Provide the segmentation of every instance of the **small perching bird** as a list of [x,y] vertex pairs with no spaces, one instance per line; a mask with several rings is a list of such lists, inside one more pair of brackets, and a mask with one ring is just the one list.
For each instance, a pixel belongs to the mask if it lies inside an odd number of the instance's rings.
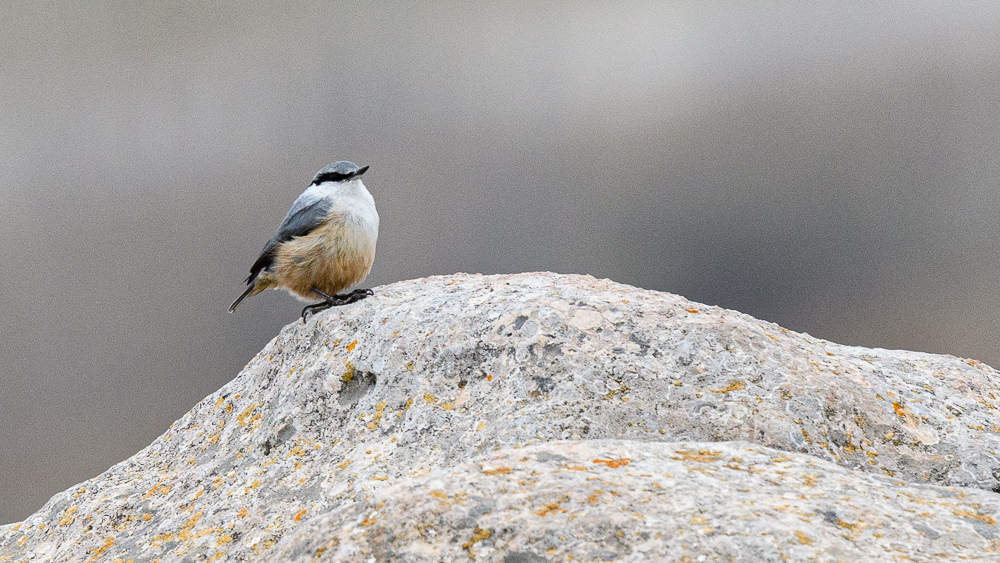
[[285,289],[302,300],[323,299],[302,309],[303,323],[309,315],[332,307],[353,303],[374,294],[370,289],[357,289],[343,296],[338,293],[367,278],[373,263],[378,233],[379,219],[373,198],[360,179],[370,166],[359,167],[349,161],[338,161],[323,168],[315,176],[309,187],[297,198],[273,237],[269,240],[252,266],[246,281],[248,287],[228,308],[231,314],[243,299],[269,289]]

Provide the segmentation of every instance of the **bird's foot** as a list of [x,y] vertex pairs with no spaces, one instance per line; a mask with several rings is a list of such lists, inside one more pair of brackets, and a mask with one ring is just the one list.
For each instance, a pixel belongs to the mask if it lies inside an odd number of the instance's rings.
[[370,289],[357,289],[347,294],[340,294],[331,296],[319,290],[314,288],[313,292],[324,298],[325,301],[304,307],[302,311],[302,320],[304,324],[307,321],[307,317],[311,314],[316,314],[332,307],[345,305],[353,303],[374,295],[374,292]]
[[336,297],[340,297],[346,300],[344,304],[353,303],[374,295],[373,290],[369,289],[357,289],[346,295],[339,295]]
[[325,301],[310,305],[304,307],[301,314],[302,322],[306,323],[309,315],[318,313],[337,305],[336,303]]

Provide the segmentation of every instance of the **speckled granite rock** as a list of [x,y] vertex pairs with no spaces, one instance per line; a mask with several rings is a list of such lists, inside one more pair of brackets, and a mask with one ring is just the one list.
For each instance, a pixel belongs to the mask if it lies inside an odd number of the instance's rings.
[[812,457],[736,442],[651,443],[634,441],[601,440],[548,443],[497,452],[450,469],[440,469],[373,492],[309,521],[280,540],[273,552],[282,561],[311,561],[318,554],[336,559],[404,561],[496,560],[515,561],[686,561],[739,561],[744,562],[933,560],[983,557],[1000,560],[994,518],[1000,507],[999,495],[975,489],[908,484],[883,477],[861,474]]
[[[584,276],[527,274],[506,276],[457,275],[402,282],[378,289],[374,298],[289,325],[232,382],[196,406],[144,451],[93,479],[56,496],[25,522],[0,528],[0,560],[278,560],[289,557],[367,559],[365,553],[449,553],[489,560],[517,551],[511,560],[529,561],[553,547],[559,555],[640,557],[644,550],[686,545],[695,553],[790,555],[824,552],[826,561],[872,551],[877,561],[884,547],[907,550],[914,559],[938,553],[992,556],[999,483],[998,373],[986,365],[945,356],[841,346],[798,334],[742,314]],[[557,505],[579,507],[588,478],[615,479],[585,459],[597,452],[636,460],[619,476],[636,487],[668,486],[661,474],[673,473],[670,496],[600,495],[594,510],[540,515],[504,513],[461,498],[490,495],[497,478],[474,469],[507,462],[519,488],[506,487],[510,497],[489,499],[498,507],[568,497]],[[777,452],[745,444],[655,444],[661,442],[741,440],[813,457],[791,456],[792,470],[773,460]],[[710,495],[698,493],[704,471],[728,475]],[[679,451],[721,451],[719,460],[685,460]],[[785,497],[794,521],[776,512],[775,495]],[[627,508],[646,517],[646,528],[622,518]],[[588,472],[555,471],[558,456]],[[925,499],[923,521],[912,515],[914,499]],[[740,535],[747,530],[771,535],[775,543]],[[459,550],[434,534],[470,543]],[[463,507],[446,513],[431,498]],[[806,482],[806,467],[816,475],[814,487]],[[979,488],[949,491],[945,485]],[[766,477],[785,470],[783,479]]]

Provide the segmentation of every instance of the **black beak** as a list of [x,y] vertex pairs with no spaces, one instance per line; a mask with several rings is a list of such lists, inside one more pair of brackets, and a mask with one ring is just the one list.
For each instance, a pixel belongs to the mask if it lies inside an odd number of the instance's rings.
[[370,166],[366,165],[358,169],[358,171],[353,174],[353,177],[359,177],[361,176],[368,170]]

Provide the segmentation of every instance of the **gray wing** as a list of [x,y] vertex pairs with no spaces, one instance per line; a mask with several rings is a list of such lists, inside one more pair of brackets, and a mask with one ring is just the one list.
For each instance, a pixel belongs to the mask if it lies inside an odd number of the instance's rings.
[[328,198],[315,196],[306,191],[294,203],[273,237],[269,240],[252,266],[246,283],[250,284],[262,271],[270,267],[274,262],[278,245],[295,237],[306,235],[325,222],[333,203]]

